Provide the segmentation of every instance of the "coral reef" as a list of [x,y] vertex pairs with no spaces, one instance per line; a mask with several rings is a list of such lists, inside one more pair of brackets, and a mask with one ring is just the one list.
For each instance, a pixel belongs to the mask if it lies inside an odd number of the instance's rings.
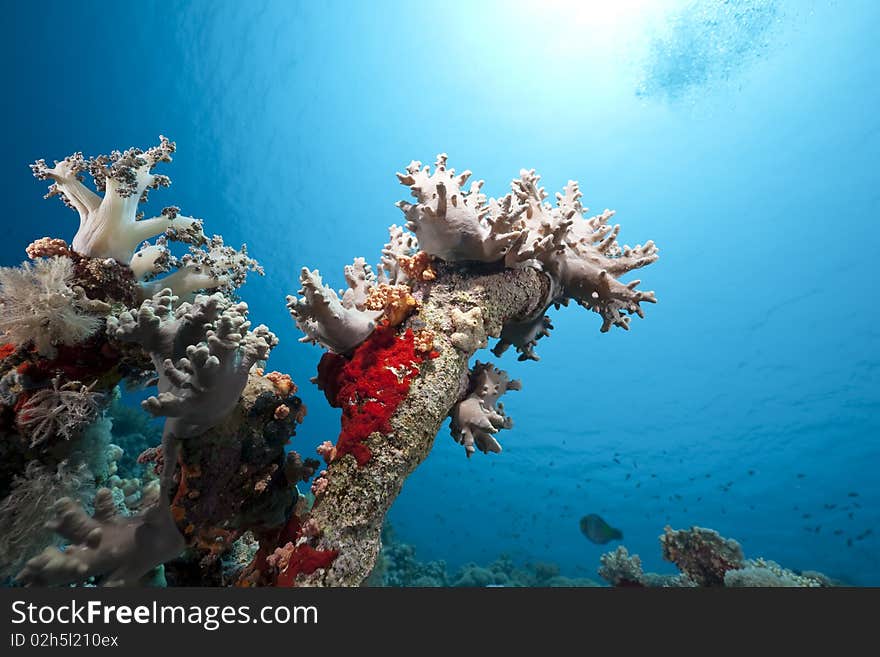
[[198,296],[192,304],[184,303],[174,308],[176,299],[168,288],[143,303],[136,313],[127,310],[108,320],[108,333],[116,339],[139,344],[150,356],[159,373],[158,394],[143,401],[143,408],[154,415],[166,417],[162,446],[166,466],[161,475],[161,490],[157,503],[139,516],[120,517],[109,488],[99,489],[94,500],[95,512],[91,517],[70,499],[64,498],[55,503],[58,519],[53,528],[72,544],[63,552],[50,548],[27,562],[18,579],[24,583],[57,584],[79,581],[85,577],[105,574],[109,585],[133,585],[156,566],[176,556],[186,545],[168,506],[168,496],[174,483],[174,468],[167,466],[177,462],[178,441],[200,435],[224,419],[235,407],[254,364],[266,358],[277,340],[263,325],[250,332],[246,304],[232,302],[221,294]]
[[602,555],[598,575],[612,586],[625,587],[805,587],[834,586],[835,582],[823,574],[814,572],[797,573],[766,559],[746,560],[738,542],[723,537],[714,530],[694,526],[685,530],[674,530],[667,525],[660,537],[664,560],[674,562],[681,572],[677,575],[664,575],[643,572],[639,555],[630,555],[626,547],[620,546],[614,551]]
[[638,555],[630,555],[627,549],[623,546],[618,546],[614,551],[603,554],[600,558],[601,565],[598,571],[600,577],[613,586],[623,587],[630,586],[642,586],[644,576],[641,561]]
[[444,561],[421,562],[417,560],[415,546],[397,540],[390,525],[386,523],[382,533],[383,546],[375,569],[367,582],[367,586],[404,587],[592,587],[599,585],[594,581],[584,578],[573,578],[561,575],[558,565],[545,563],[527,564],[523,567],[517,567],[509,557],[503,555],[485,567],[471,562],[454,571],[450,573]]
[[469,358],[497,337],[496,355],[513,345],[524,359],[535,359],[535,341],[549,333],[548,309],[573,301],[601,315],[603,332],[614,326],[629,329],[629,314],[642,315],[641,302],[655,303],[654,293],[637,290],[638,281],[623,283],[617,278],[658,258],[653,241],[632,248],[618,244],[619,225],[610,226],[611,211],[588,218],[576,183],[570,182],[551,207],[534,171],[522,171],[505,197],[486,200],[480,180],[463,189],[471,173],[448,170],[446,155],[439,155],[434,170],[413,161],[398,177],[416,200],[398,204],[407,219],[406,229],[392,225],[375,277],[362,257],[344,271],[348,288],[337,293],[325,284],[316,270],[302,269],[300,298],[288,297],[289,308],[306,341],[326,347],[316,380],[331,404],[343,409],[341,433],[334,449],[321,448],[328,464],[311,487],[317,499],[305,518],[321,531],[305,536],[301,523],[285,540],[263,544],[249,572],[249,584],[270,581],[268,557],[289,542],[297,549],[307,546],[336,558],[323,560],[310,575],[302,569],[292,583],[303,585],[358,585],[366,579],[379,553],[380,533],[385,514],[408,476],[428,454],[442,422],[451,415],[452,436],[465,446],[466,453],[501,451],[494,434],[512,425],[497,400],[506,390],[520,387],[492,365],[478,363],[471,375]]
[[743,551],[736,541],[723,538],[714,530],[697,527],[693,527],[687,530],[674,530],[667,525],[660,539],[664,559],[673,563],[685,574],[699,586],[718,586],[724,583],[725,573],[742,567],[744,559]]
[[[132,585],[150,580],[224,582],[234,575],[239,585],[359,585],[374,571],[385,515],[407,476],[425,459],[441,426],[449,416],[452,435],[467,451],[501,452],[495,433],[513,426],[498,398],[521,386],[492,364],[469,361],[495,337],[497,355],[512,344],[525,359],[535,359],[534,344],[549,333],[548,309],[574,301],[602,316],[601,330],[629,327],[629,317],[655,296],[617,278],[658,258],[652,241],[632,249],[617,244],[618,226],[610,226],[611,211],[588,218],[576,183],[569,183],[551,207],[534,171],[522,171],[504,198],[486,199],[480,180],[463,189],[471,173],[456,174],[439,155],[434,171],[414,161],[398,179],[411,190],[415,203],[401,203],[408,230],[392,226],[376,272],[360,257],[343,270],[347,288],[337,291],[324,283],[318,270],[302,269],[299,297],[288,297],[288,307],[305,340],[325,348],[315,381],[331,404],[343,410],[337,443],[320,447],[326,467],[311,484],[312,501],[295,488],[315,476],[320,463],[285,449],[306,412],[289,377],[276,372],[264,375],[264,362],[278,339],[264,326],[250,327],[247,305],[232,298],[249,271],[262,271],[252,258],[203,233],[202,223],[170,206],[146,220],[137,209],[151,191],[170,184],[155,166],[170,161],[176,145],[162,137],[158,146],[88,158],[77,152],[51,167],[41,160],[32,165],[35,176],[52,182],[49,191],[79,213],[80,227],[71,242],[43,237],[27,249],[38,260],[2,274],[0,299],[13,323],[1,327],[9,343],[0,347],[0,422],[5,496],[33,460],[52,477],[71,454],[89,454],[93,503],[75,494],[59,498],[50,525],[66,544],[62,550],[53,545],[27,560],[17,578],[20,583]],[[119,468],[126,450],[110,441],[109,419],[102,417],[121,383],[157,386],[141,406],[164,421],[161,444],[142,445],[135,472]],[[505,560],[487,569],[471,565],[450,579],[456,585],[556,585],[558,571],[538,566],[526,577]],[[41,296],[47,288],[55,306],[51,317],[41,316]],[[186,244],[190,252],[178,258],[169,242]],[[246,568],[228,565],[252,556]],[[95,191],[82,182],[88,172]]]
[[[55,238],[38,239],[26,249],[35,262],[0,271],[0,298],[4,311],[4,343],[0,351],[0,525],[26,521],[48,526],[57,536],[33,530],[27,549],[16,543],[19,583],[29,585],[93,583],[126,586],[161,579],[160,563],[192,562],[206,574],[220,569],[220,559],[245,532],[280,532],[298,498],[295,484],[311,477],[319,463],[284,449],[306,412],[289,377],[277,372],[264,377],[261,367],[278,340],[265,326],[250,328],[247,306],[231,297],[249,271],[262,271],[246,252],[227,247],[220,236],[205,237],[199,220],[181,216],[177,208],[167,207],[154,219],[143,219],[137,208],[151,189],[167,186],[168,178],[152,172],[157,163],[169,161],[175,145],[162,137],[160,145],[145,152],[135,149],[85,160],[79,152],[50,168],[42,160],[33,165],[35,176],[53,181],[49,195],[57,194],[81,216],[80,228],[71,243]],[[118,384],[157,386],[143,403],[143,410],[165,420],[162,432],[119,404]],[[187,242],[190,252],[180,257],[172,254],[169,241]],[[83,173],[89,173],[99,194],[83,185]],[[114,420],[124,448],[111,442]],[[138,247],[153,236],[156,242]]]

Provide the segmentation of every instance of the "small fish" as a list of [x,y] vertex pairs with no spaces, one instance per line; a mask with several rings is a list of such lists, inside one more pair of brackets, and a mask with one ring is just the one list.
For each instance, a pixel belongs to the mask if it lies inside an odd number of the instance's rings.
[[856,492],[850,492],[849,494],[848,492],[848,497],[855,498],[853,497],[857,497],[860,495]]
[[832,503],[830,504],[825,504],[824,507],[827,510],[831,510],[835,508],[836,508],[837,505]]
[[622,532],[618,529],[612,527],[598,515],[594,514],[590,514],[580,518],[580,529],[584,536],[593,543],[598,544],[605,544],[613,540],[622,540],[623,536]]
[[755,471],[753,470],[748,470],[748,475],[751,476],[755,474]]
[[795,476],[800,479],[805,478],[806,475],[802,473],[799,473]]

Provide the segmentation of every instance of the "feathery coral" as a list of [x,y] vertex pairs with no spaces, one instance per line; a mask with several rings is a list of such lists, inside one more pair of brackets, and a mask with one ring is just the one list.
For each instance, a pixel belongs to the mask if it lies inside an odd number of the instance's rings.
[[60,384],[57,376],[52,382],[52,387],[41,389],[28,397],[18,411],[17,420],[18,426],[24,434],[30,437],[32,447],[45,443],[56,436],[69,441],[95,420],[106,396],[93,390],[94,384],[87,386],[77,381]]
[[53,541],[52,531],[43,527],[51,518],[52,505],[57,500],[64,497],[82,499],[85,493],[91,489],[92,476],[84,464],[72,465],[63,461],[54,473],[37,461],[30,461],[22,475],[15,478],[11,491],[0,503],[0,578],[14,575],[25,560]]
[[106,313],[109,309],[91,302],[80,287],[73,286],[74,271],[72,261],[66,257],[55,257],[24,263],[18,268],[6,267],[0,268],[0,333],[5,341],[20,345],[32,343],[40,355],[51,357],[56,354],[58,345],[71,345],[81,342],[95,333],[100,325],[100,320],[91,313],[102,310]]

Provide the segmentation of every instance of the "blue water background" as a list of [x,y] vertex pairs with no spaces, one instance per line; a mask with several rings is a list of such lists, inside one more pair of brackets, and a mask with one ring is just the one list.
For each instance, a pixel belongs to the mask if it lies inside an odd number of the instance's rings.
[[170,189],[153,193],[150,208],[176,204],[232,243],[246,242],[268,272],[242,290],[255,320],[268,323],[283,339],[270,364],[295,376],[310,412],[293,445],[305,454],[338,431],[338,414],[309,383],[321,351],[301,343],[284,306],[284,294],[297,292],[300,267],[317,267],[336,286],[354,255],[376,262],[389,224],[402,219],[392,203],[409,195],[393,176],[413,158],[432,163],[437,152],[448,151],[452,167],[472,169],[490,195],[501,196],[521,167],[538,169],[550,194],[577,178],[592,209],[615,208],[628,244],[656,240],[662,259],[638,274],[661,301],[629,330],[599,334],[599,317],[576,307],[554,313],[555,332],[539,344],[540,363],[518,364],[512,352],[499,361],[525,384],[503,401],[517,425],[499,436],[505,453],[467,459],[443,427],[427,462],[408,480],[391,516],[400,539],[416,544],[420,558],[488,562],[504,551],[518,561],[556,561],[566,573],[593,576],[603,547],[589,544],[578,531],[579,516],[595,511],[623,530],[626,544],[651,569],[667,572],[656,540],[665,524],[709,526],[741,541],[748,556],[762,555],[796,569],[817,569],[851,583],[880,585],[880,448],[877,274],[880,108],[879,4],[875,2],[669,2],[610,21],[572,18],[573,4],[525,3],[53,2],[6,4],[3,41],[3,264],[18,264],[29,241],[44,235],[72,238],[77,217],[57,200],[40,200],[46,184],[32,180],[26,165],[36,159],[154,144],[160,132],[178,141]]

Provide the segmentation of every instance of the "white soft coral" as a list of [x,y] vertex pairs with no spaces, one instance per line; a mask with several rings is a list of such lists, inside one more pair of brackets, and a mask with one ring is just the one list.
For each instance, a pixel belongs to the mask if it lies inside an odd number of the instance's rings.
[[[71,244],[72,251],[91,258],[112,259],[130,266],[141,281],[141,298],[149,298],[165,287],[171,287],[180,297],[204,289],[231,289],[243,283],[248,271],[261,271],[255,260],[248,257],[245,249],[238,251],[224,245],[218,236],[208,241],[203,231],[201,220],[182,215],[176,206],[165,207],[156,217],[143,218],[137,207],[147,200],[149,190],[170,186],[170,178],[152,172],[157,163],[170,162],[176,145],[161,135],[160,144],[144,151],[134,148],[86,159],[78,152],[49,167],[42,158],[30,166],[37,178],[52,181],[47,197],[57,195],[80,215],[80,226]],[[191,244],[190,254],[178,259],[167,248],[168,239]],[[82,181],[85,172],[90,174],[100,195],[87,187]],[[174,268],[178,270],[159,282],[153,280],[156,275],[167,272]],[[151,245],[145,242],[158,236],[160,240]]]
[[[199,220],[174,213],[164,213],[149,219],[139,218],[137,205],[146,199],[148,190],[168,186],[171,181],[165,176],[151,173],[158,162],[169,162],[176,145],[160,135],[160,144],[145,151],[135,148],[85,160],[82,153],[76,153],[49,167],[44,160],[38,160],[31,167],[36,177],[53,181],[47,196],[60,195],[66,204],[78,212],[80,217],[80,227],[71,245],[74,251],[85,256],[97,258],[112,258],[127,265],[142,242],[171,230],[197,238],[201,233],[201,224]],[[83,184],[83,175],[86,171],[90,173],[103,197],[98,195]]]

